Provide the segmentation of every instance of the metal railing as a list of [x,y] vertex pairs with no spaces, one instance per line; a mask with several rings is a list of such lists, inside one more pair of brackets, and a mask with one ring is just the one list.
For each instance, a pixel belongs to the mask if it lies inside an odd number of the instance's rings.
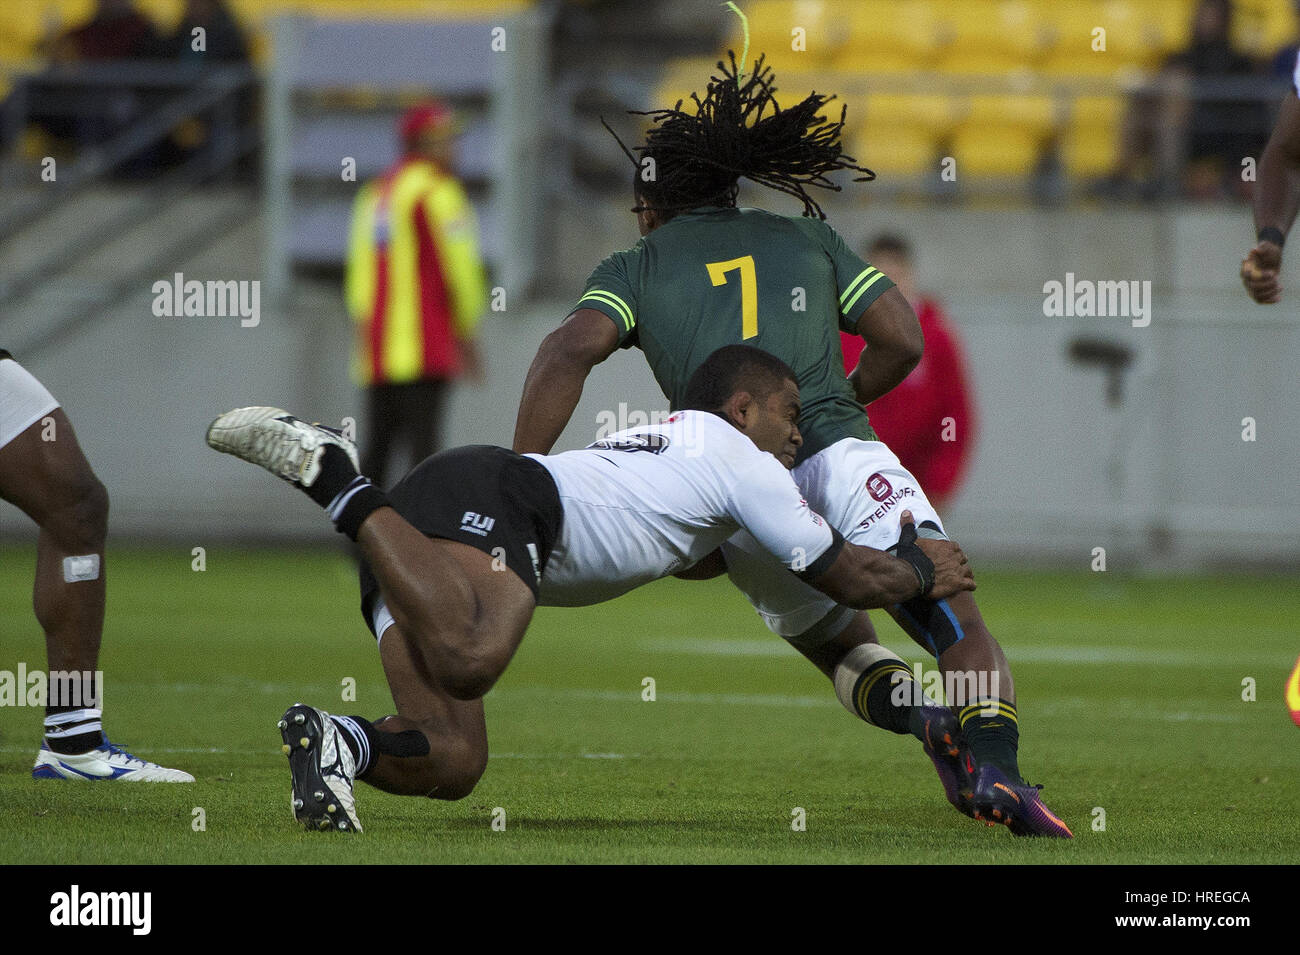
[[[151,92],[159,101],[101,142],[85,145],[45,188],[28,192],[0,214],[0,245],[12,242],[67,205],[156,149],[184,120],[202,115],[211,127],[205,146],[162,171],[121,210],[93,230],[82,231],[47,248],[15,274],[0,276],[0,305],[12,305],[121,237],[127,230],[140,227],[161,214],[185,191],[227,175],[260,147],[261,135],[256,124],[240,125],[240,98],[254,94],[258,76],[246,66],[223,66],[200,70],[175,64],[134,62],[59,67],[18,77],[13,93],[5,105],[4,128],[11,130],[24,128],[33,111],[32,88],[39,82],[45,104],[61,104],[69,115],[79,115],[78,90]],[[67,337],[100,312],[139,287],[141,277],[155,275],[178,256],[192,255],[220,237],[228,222],[206,222],[169,243],[138,268],[97,286],[93,295],[22,345],[26,353],[42,350]]]

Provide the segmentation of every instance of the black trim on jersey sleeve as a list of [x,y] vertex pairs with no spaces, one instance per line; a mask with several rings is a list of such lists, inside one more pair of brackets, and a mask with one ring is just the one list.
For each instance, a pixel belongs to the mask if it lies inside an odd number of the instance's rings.
[[635,290],[628,278],[628,270],[625,258],[629,253],[621,252],[609,256],[599,264],[588,279],[584,293],[574,306],[574,310],[586,308],[597,310],[609,317],[617,329],[619,345],[626,348],[636,343],[634,338],[637,327]]
[[837,529],[831,526],[832,541],[819,557],[802,571],[791,571],[805,582],[810,582],[825,574],[837,558],[844,547],[845,539]]

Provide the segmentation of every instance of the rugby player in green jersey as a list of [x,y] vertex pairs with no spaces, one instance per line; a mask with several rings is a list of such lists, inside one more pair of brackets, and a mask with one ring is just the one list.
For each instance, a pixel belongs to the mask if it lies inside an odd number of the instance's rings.
[[[919,361],[924,342],[913,310],[887,277],[848,250],[807,191],[810,186],[839,189],[827,176],[840,169],[873,175],[840,151],[844,112],[837,123],[820,116],[830,98],[815,94],[784,110],[777,105],[772,73],[759,60],[748,78],[739,75],[733,56],[692,107],[655,110],[645,144],[636,148],[634,190],[641,241],[599,263],[571,315],[543,341],[525,381],[514,441],[517,453],[548,453],[571,417],[590,369],[622,347],[639,347],[675,410],[694,370],[718,347],[741,342],[775,354],[794,369],[803,403],[798,423],[804,439],[792,474],[809,504],[852,542],[885,551],[899,539],[902,508],[914,513],[921,533],[944,538],[942,523],[913,477],[873,432],[863,407],[898,384]],[[1018,718],[1011,669],[968,592],[941,602],[920,598],[887,609],[908,634],[936,657],[961,726],[960,759],[953,760],[916,724],[921,695],[904,660],[879,644],[869,619],[811,589],[742,532],[686,575],[705,577],[727,572],[769,625],[830,677],[845,708],[872,725],[921,738],[938,771],[950,802],[967,815],[1008,826],[1015,834],[1072,837],[1069,828],[1048,810],[1018,767]],[[741,177],[796,197],[803,202],[803,218],[735,206]],[[868,343],[858,367],[845,379],[838,337],[840,329],[861,335]]]

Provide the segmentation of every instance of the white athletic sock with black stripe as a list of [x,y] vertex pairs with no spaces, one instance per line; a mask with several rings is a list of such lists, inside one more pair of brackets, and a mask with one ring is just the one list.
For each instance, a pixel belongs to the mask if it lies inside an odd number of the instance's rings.
[[356,761],[356,777],[361,778],[372,769],[381,754],[402,758],[418,758],[428,755],[430,750],[428,738],[419,729],[410,729],[395,733],[377,730],[371,721],[356,715],[350,716],[330,716]]
[[44,719],[44,738],[50,750],[67,755],[80,754],[101,746],[104,738],[102,727],[102,710],[98,708],[72,708],[50,707]]
[[[356,777],[362,777],[373,765],[375,755],[369,737],[373,730],[368,721],[364,721],[357,717],[332,715],[331,719],[353,753],[356,763]],[[360,725],[364,722],[365,726]]]

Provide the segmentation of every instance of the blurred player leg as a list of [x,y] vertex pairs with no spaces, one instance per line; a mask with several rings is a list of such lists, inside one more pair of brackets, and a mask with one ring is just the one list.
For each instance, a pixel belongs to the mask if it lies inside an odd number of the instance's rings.
[[[109,496],[82,453],[68,417],[36,379],[11,360],[0,360],[0,394],[4,399],[3,421],[0,425],[0,496],[26,513],[39,527],[33,602],[36,617],[46,636],[47,666],[50,673],[75,674],[79,699],[49,699],[46,708],[45,737],[32,774],[38,778],[129,779],[137,781],[194,781],[190,774],[149,764],[109,744],[102,729],[101,688],[95,675],[102,635],[105,603],[105,546]],[[57,684],[71,689],[71,682],[50,680],[51,695]],[[12,437],[13,429],[30,418],[31,422]]]
[[[35,614],[46,636],[49,670],[95,670],[100,645],[105,605],[104,546],[107,528],[108,496],[80,449],[71,424],[60,407],[47,414],[48,426],[37,421],[0,451],[0,495],[25,512],[39,527],[34,603]],[[97,571],[86,570],[70,579],[65,574],[65,560],[83,559],[87,568],[93,561]],[[44,440],[41,434],[52,435],[53,440]]]
[[404,418],[408,431],[406,438],[411,449],[410,468],[415,466],[439,450],[449,383],[443,380],[428,380],[411,387],[409,398],[410,407],[405,411]]
[[388,468],[394,445],[394,440],[401,417],[395,404],[396,385],[371,385],[366,391],[368,432],[365,436],[366,452],[361,462],[360,473],[368,475],[377,487],[385,487]]

